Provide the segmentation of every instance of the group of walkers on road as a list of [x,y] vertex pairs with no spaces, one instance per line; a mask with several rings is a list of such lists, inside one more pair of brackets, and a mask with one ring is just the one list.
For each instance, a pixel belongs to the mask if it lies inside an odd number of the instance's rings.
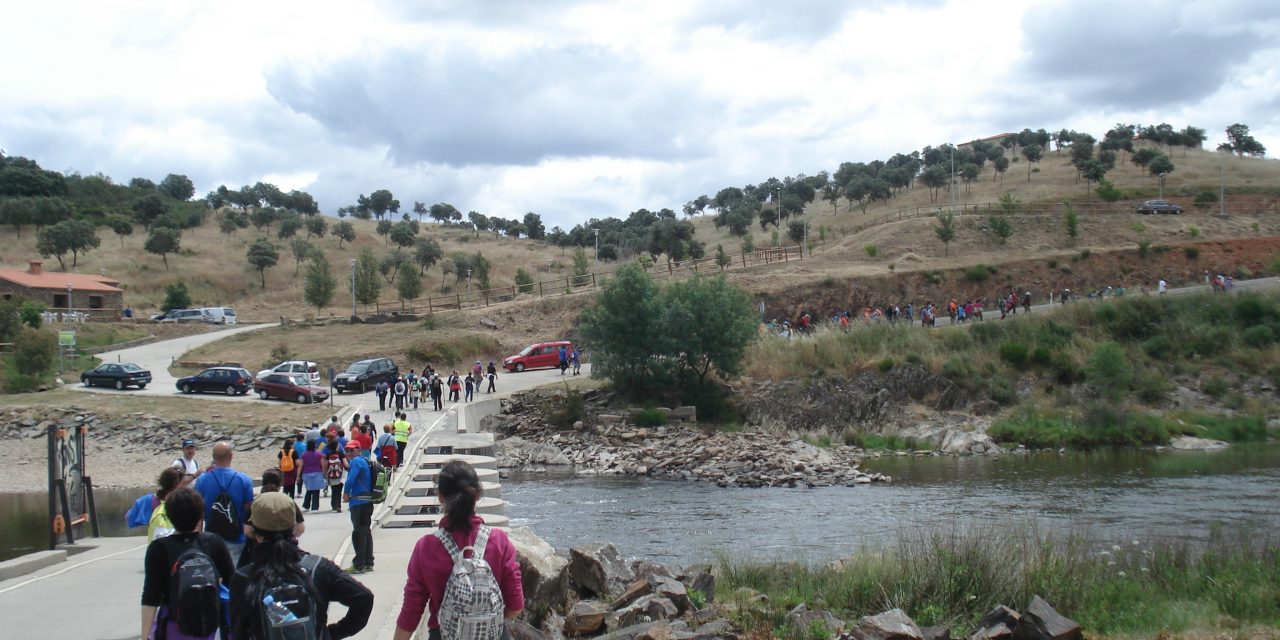
[[[233,445],[218,441],[211,450],[212,464],[200,466],[194,439],[182,442],[182,455],[160,473],[156,493],[140,497],[126,515],[130,526],[147,526],[149,543],[145,554],[140,637],[144,640],[202,638],[262,639],[287,637],[336,639],[353,636],[368,624],[375,595],[354,576],[374,570],[372,529],[374,461],[391,468],[400,465],[412,427],[402,411],[378,436],[369,416],[355,416],[346,429],[335,415],[325,427],[315,424],[283,444],[277,455],[278,465],[262,473],[261,489],[256,496],[250,476],[232,467]],[[422,537],[412,551],[395,638],[410,638],[429,609],[428,627],[432,638],[499,637],[506,621],[518,615],[524,606],[519,567],[514,548],[502,530],[490,529],[474,511],[483,489],[473,468],[463,461],[451,461],[437,474],[437,491],[444,514],[435,534]],[[318,512],[321,491],[331,493],[330,508],[340,514],[345,503],[352,523],[352,565],[343,569],[326,557],[305,552],[299,542],[305,531],[305,512]],[[480,614],[448,596],[455,587],[451,574],[455,563],[480,564],[479,558],[495,578],[489,610]],[[328,603],[337,601],[347,609],[340,620],[329,622]],[[461,627],[478,618],[482,624],[469,631]],[[474,549],[469,559],[459,550]]]
[[433,411],[442,411],[447,390],[447,402],[471,402],[484,385],[486,394],[496,392],[497,368],[492,360],[485,368],[478,359],[463,375],[456,369],[447,375],[428,365],[419,373],[413,369],[389,382],[381,380],[374,389],[379,405],[379,411],[386,411],[390,405],[397,411],[416,410],[430,402]]

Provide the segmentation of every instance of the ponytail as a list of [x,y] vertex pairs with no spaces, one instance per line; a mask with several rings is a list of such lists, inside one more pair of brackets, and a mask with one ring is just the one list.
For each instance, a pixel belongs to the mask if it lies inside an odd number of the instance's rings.
[[459,460],[447,462],[437,477],[437,492],[441,500],[448,519],[448,530],[469,532],[471,528],[471,519],[475,514],[476,503],[482,494],[482,488],[475,471],[470,464]]

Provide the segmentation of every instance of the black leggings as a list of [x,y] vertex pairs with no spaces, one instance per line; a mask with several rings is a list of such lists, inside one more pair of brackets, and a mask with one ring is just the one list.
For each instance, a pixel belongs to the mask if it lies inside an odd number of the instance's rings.
[[330,501],[331,509],[335,511],[341,511],[343,483],[330,484]]

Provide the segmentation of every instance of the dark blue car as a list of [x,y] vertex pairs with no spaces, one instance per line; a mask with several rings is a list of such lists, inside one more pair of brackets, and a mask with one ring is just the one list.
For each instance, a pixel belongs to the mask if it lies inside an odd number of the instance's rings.
[[192,376],[180,378],[175,382],[176,389],[184,393],[210,392],[221,393],[229,396],[246,394],[253,388],[253,377],[246,369],[235,367],[212,367]]
[[104,363],[93,369],[82,373],[80,379],[82,384],[86,386],[112,386],[120,391],[131,385],[143,390],[152,379],[151,373],[132,363]]

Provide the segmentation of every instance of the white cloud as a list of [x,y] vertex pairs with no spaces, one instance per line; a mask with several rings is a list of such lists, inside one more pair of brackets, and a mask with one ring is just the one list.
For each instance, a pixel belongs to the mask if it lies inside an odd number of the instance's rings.
[[119,180],[185,172],[201,190],[265,181],[312,192],[329,212],[372,190],[389,187],[407,207],[417,200],[514,218],[530,210],[565,228],[588,218],[680,205],[698,195],[775,176],[833,170],[841,161],[860,161],[1024,127],[1102,131],[1119,121],[1189,123],[1209,129],[1211,143],[1232,122],[1246,122],[1265,145],[1279,149],[1280,5],[1239,0],[1101,2],[1097,0],[891,0],[851,3],[836,0],[599,2],[443,1],[162,3],[152,0],[93,4],[65,0],[12,6],[1,29],[0,147],[56,169],[106,173]]

